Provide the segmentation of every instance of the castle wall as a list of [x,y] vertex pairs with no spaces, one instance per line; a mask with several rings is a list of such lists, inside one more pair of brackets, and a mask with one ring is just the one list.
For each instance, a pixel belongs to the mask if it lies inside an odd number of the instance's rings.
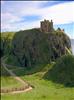
[[43,20],[45,21],[41,21],[40,25],[41,23],[40,29],[41,27],[41,31],[46,32],[51,32],[53,29],[53,24],[52,19],[50,23],[49,20]]

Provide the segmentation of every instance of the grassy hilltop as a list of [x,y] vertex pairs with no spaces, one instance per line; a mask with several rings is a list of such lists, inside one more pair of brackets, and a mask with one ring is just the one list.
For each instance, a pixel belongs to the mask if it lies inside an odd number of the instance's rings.
[[2,32],[0,36],[1,46],[0,45],[0,50],[1,52],[0,57],[5,55],[10,54],[11,50],[11,45],[12,47],[11,43],[12,45],[12,40],[15,33],[16,32]]

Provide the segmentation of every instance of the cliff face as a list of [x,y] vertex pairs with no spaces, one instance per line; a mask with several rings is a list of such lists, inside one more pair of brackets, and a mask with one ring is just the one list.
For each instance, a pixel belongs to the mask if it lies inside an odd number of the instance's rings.
[[50,61],[54,60],[61,56],[65,54],[67,54],[65,47],[67,47],[69,50],[71,47],[71,45],[69,37],[64,34],[63,32],[59,31],[55,31],[51,33],[46,34],[42,32],[38,29],[30,29],[32,30],[28,30],[16,32],[16,33],[13,38],[12,43],[12,52],[14,56],[16,56],[17,59],[21,66],[25,66],[26,67],[31,66],[35,64],[41,64],[50,63]]

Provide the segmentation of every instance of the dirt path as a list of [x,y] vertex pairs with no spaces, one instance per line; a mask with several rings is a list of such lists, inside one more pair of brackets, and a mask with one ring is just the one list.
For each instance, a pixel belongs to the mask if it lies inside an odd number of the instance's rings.
[[14,77],[12,78],[14,78],[18,81],[25,85],[28,85],[29,87],[27,89],[19,91],[13,91],[9,93],[19,93],[29,91],[32,89],[31,85],[30,85],[19,77],[6,67],[7,63],[6,65],[3,59],[2,61],[2,65],[7,72],[12,76]]
[[13,91],[5,93],[1,93],[2,95],[6,94],[10,94],[8,93],[13,94],[24,93],[29,91],[32,90],[32,87],[30,87],[28,88],[23,90]]
[[15,74],[5,66],[4,62],[3,64],[2,64],[5,70],[12,76],[17,80],[21,82],[23,84],[28,84],[19,77],[15,75],[17,74]]

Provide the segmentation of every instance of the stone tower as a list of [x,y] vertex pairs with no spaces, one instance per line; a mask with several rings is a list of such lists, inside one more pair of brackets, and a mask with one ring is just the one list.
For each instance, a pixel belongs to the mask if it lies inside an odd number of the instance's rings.
[[52,32],[53,30],[53,23],[52,19],[50,23],[49,20],[43,20],[45,21],[41,21],[40,24],[40,28],[42,32]]

